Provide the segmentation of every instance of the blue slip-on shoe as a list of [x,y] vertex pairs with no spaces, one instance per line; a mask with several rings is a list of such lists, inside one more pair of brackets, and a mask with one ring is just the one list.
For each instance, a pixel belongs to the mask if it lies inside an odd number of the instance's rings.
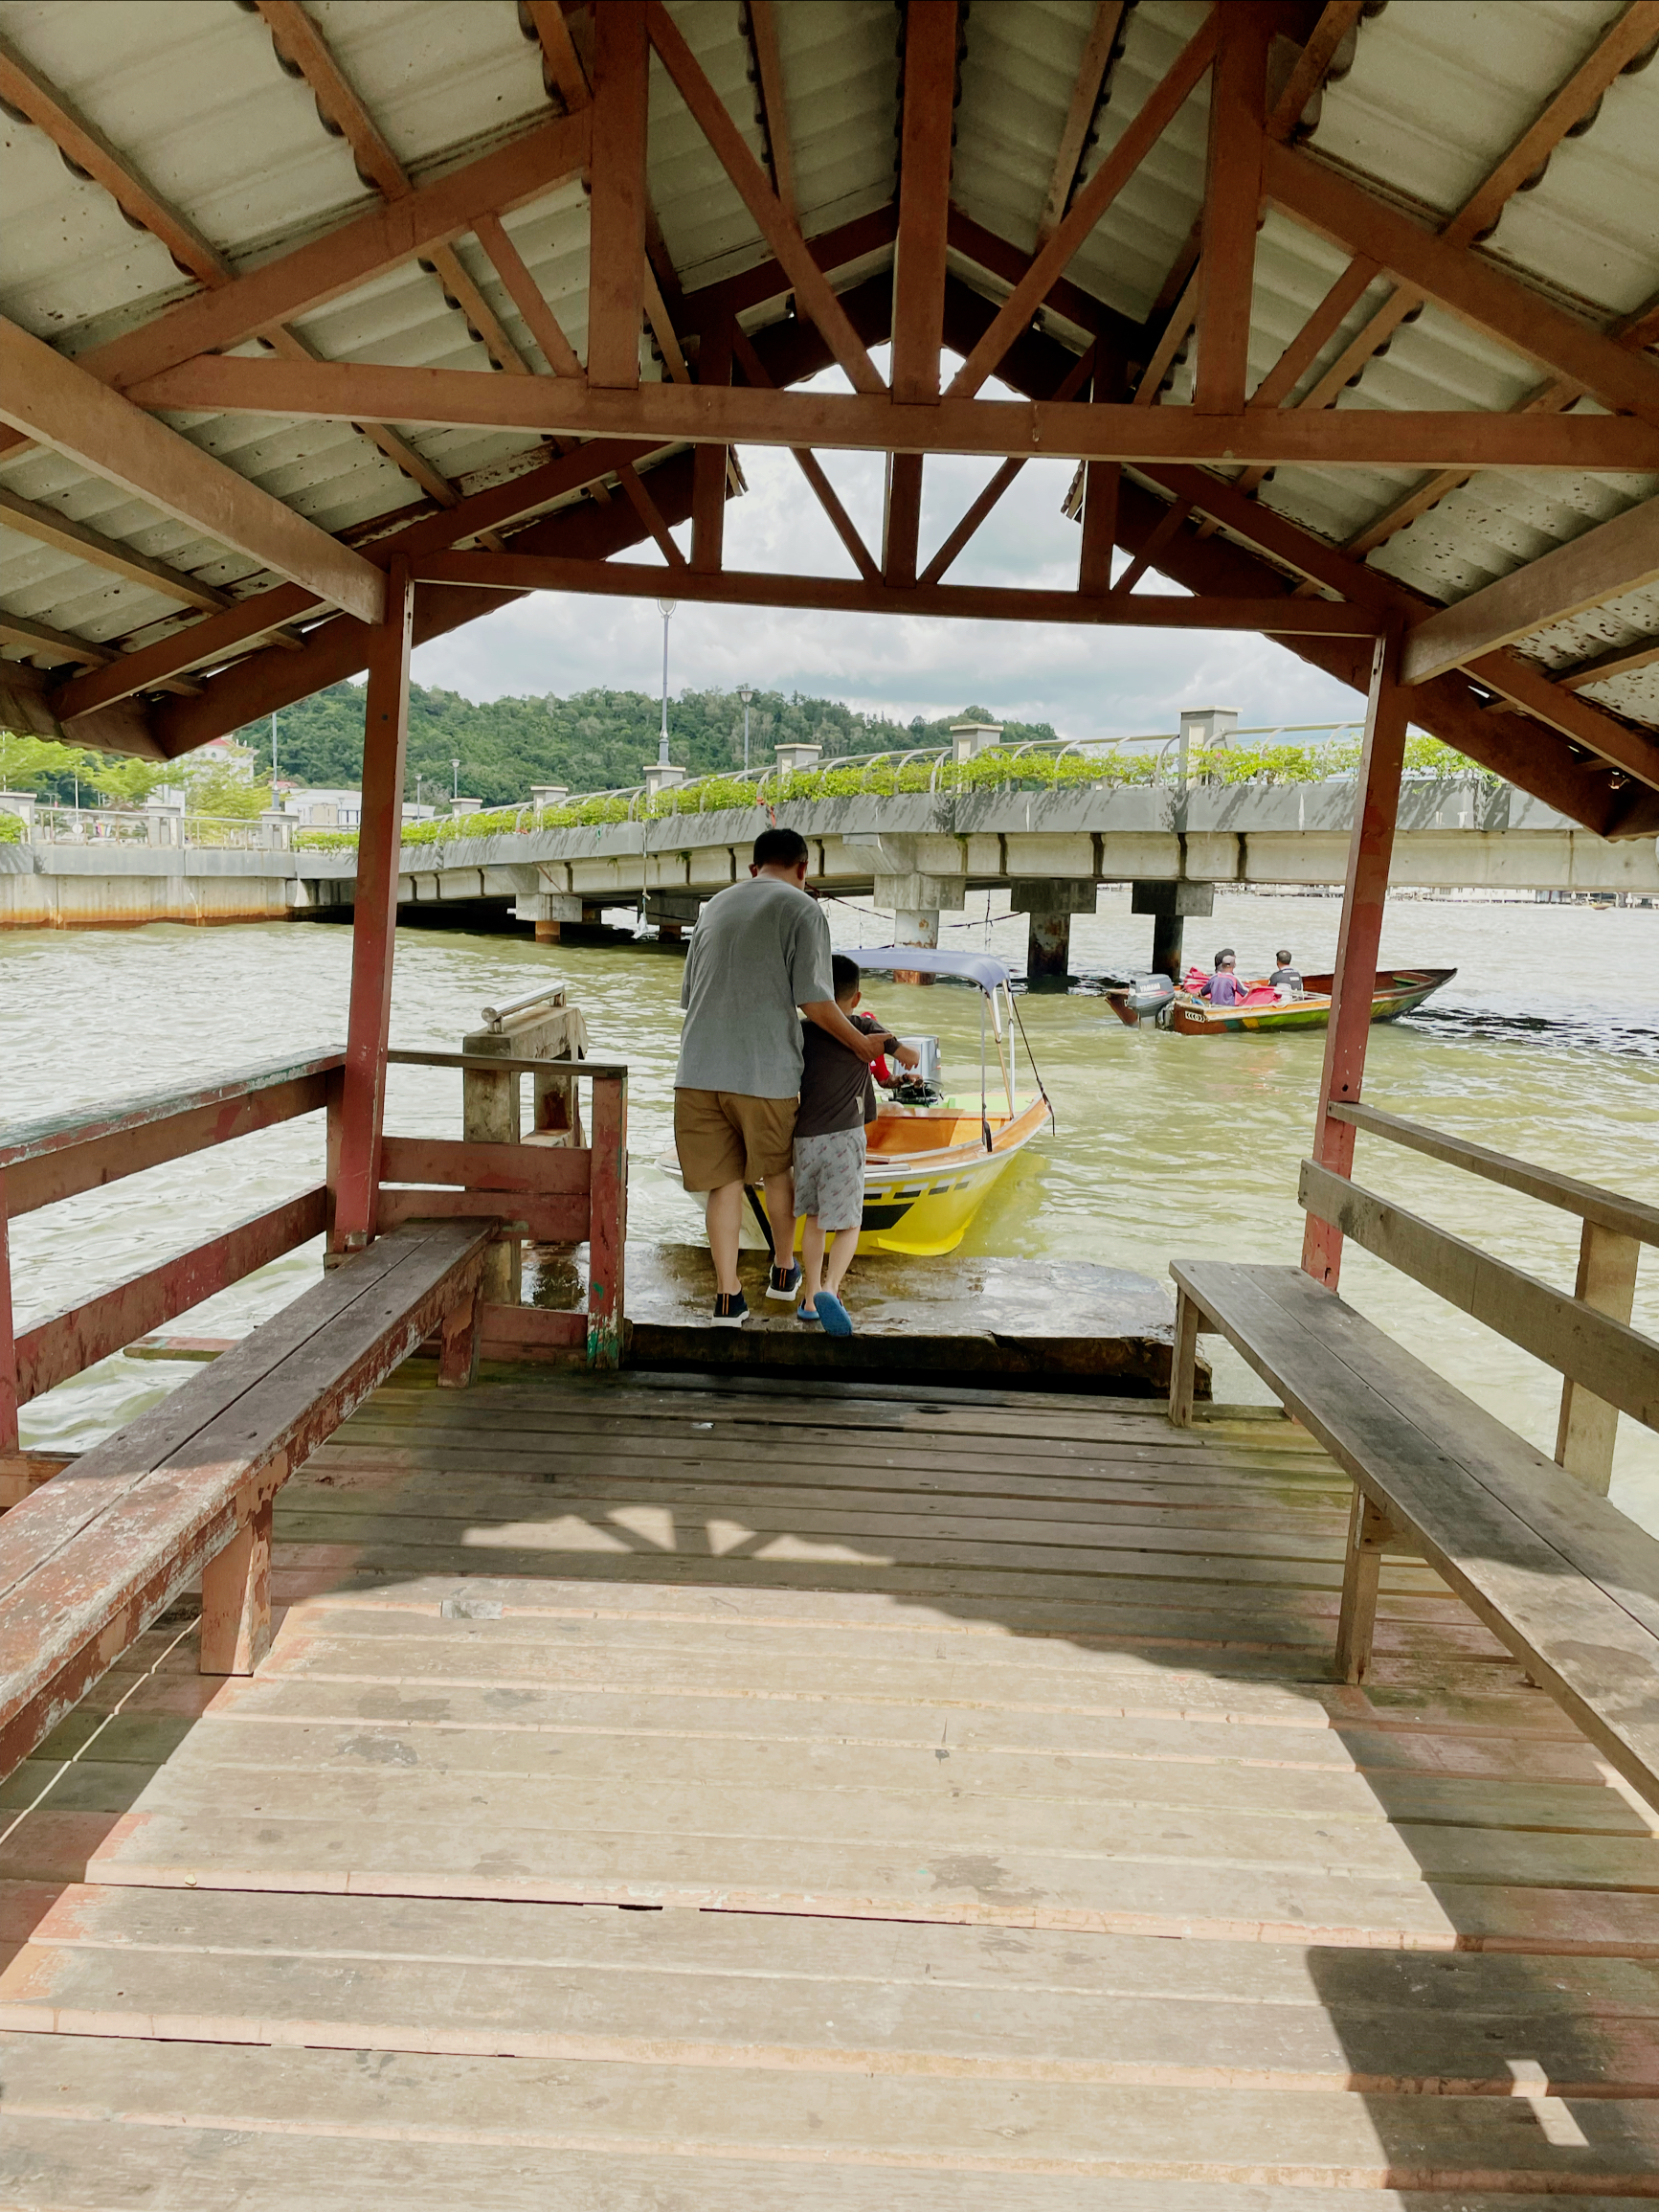
[[717,1294],[712,1318],[712,1325],[733,1328],[742,1326],[748,1319],[750,1311],[742,1290],[734,1294]]
[[817,1314],[826,1334],[835,1337],[849,1337],[853,1332],[853,1322],[848,1311],[837,1296],[821,1290],[816,1299]]
[[798,1295],[802,1280],[802,1271],[798,1264],[792,1264],[787,1270],[775,1265],[771,1269],[766,1295],[768,1298],[794,1303]]
[[803,1304],[796,1309],[796,1319],[800,1322],[817,1326],[819,1322],[819,1317],[815,1307],[810,1304]]

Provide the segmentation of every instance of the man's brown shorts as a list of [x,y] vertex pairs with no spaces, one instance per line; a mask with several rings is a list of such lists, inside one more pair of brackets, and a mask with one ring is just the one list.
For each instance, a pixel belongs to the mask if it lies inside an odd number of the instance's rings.
[[753,1185],[791,1167],[797,1101],[796,1097],[773,1098],[677,1087],[674,1120],[676,1146],[685,1189],[706,1192],[741,1180]]

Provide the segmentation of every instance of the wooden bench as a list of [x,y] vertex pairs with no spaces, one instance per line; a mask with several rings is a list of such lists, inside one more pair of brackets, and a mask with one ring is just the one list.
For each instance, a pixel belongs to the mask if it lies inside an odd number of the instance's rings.
[[[1648,1800],[1659,1805],[1659,1545],[1582,1479],[1557,1464],[1386,1336],[1335,1294],[1295,1267],[1197,1262],[1173,1265],[1178,1303],[1170,1414],[1177,1424],[1191,1423],[1197,1340],[1200,1330],[1222,1334],[1355,1481],[1334,1658],[1340,1679],[1362,1681],[1370,1657],[1381,1556],[1389,1548],[1419,1550]],[[1577,1386],[1654,1425],[1659,1347],[1584,1299],[1560,1293],[1310,1162],[1302,1174],[1304,1206],[1495,1325],[1505,1311],[1522,1316],[1513,1333]],[[1622,1210],[1624,1230],[1645,1208],[1530,1168],[1527,1182],[1467,1159],[1458,1162],[1585,1214]],[[1658,1220],[1632,1228],[1641,1241],[1659,1241]],[[1559,1183],[1568,1197],[1533,1187],[1537,1181]]]
[[156,1407],[83,1456],[0,1518],[0,1773],[10,1773],[185,1586],[202,1575],[201,1671],[211,1674],[252,1673],[268,1646],[270,1549],[274,1495],[283,1481],[427,1336],[440,1333],[439,1384],[459,1388],[476,1371],[482,1264],[500,1224],[473,1219],[411,1222],[374,1240]]

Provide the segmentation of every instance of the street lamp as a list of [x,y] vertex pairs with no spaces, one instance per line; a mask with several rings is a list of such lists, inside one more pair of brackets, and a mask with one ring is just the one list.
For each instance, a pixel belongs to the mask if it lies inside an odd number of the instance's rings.
[[752,688],[743,687],[738,689],[738,695],[744,706],[743,769],[746,776],[750,770],[750,709],[754,693]]
[[668,701],[668,655],[669,624],[678,603],[670,599],[659,598],[657,604],[663,621],[661,712],[658,766],[666,768],[669,764]]
[[452,772],[453,776],[452,794],[452,801],[459,797],[459,769],[460,764],[459,758],[452,758]]

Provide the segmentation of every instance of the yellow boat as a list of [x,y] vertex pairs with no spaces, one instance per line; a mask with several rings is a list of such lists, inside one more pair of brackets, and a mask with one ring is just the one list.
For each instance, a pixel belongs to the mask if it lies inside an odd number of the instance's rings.
[[[1034,1095],[1017,1096],[1013,1081],[1013,1031],[1018,1023],[1007,966],[989,954],[891,946],[855,950],[845,954],[864,970],[949,977],[976,984],[981,994],[981,1068],[977,1097],[934,1095],[922,1105],[885,1102],[876,1121],[868,1125],[863,1213],[858,1253],[894,1253],[922,1257],[943,1256],[957,1248],[989,1195],[1023,1149],[1053,1117],[1040,1083]],[[773,1243],[761,1191],[749,1189],[749,1206],[768,1246]],[[996,1087],[1003,1093],[1001,1105],[992,1106],[987,1091],[988,1048],[994,1045]]]

